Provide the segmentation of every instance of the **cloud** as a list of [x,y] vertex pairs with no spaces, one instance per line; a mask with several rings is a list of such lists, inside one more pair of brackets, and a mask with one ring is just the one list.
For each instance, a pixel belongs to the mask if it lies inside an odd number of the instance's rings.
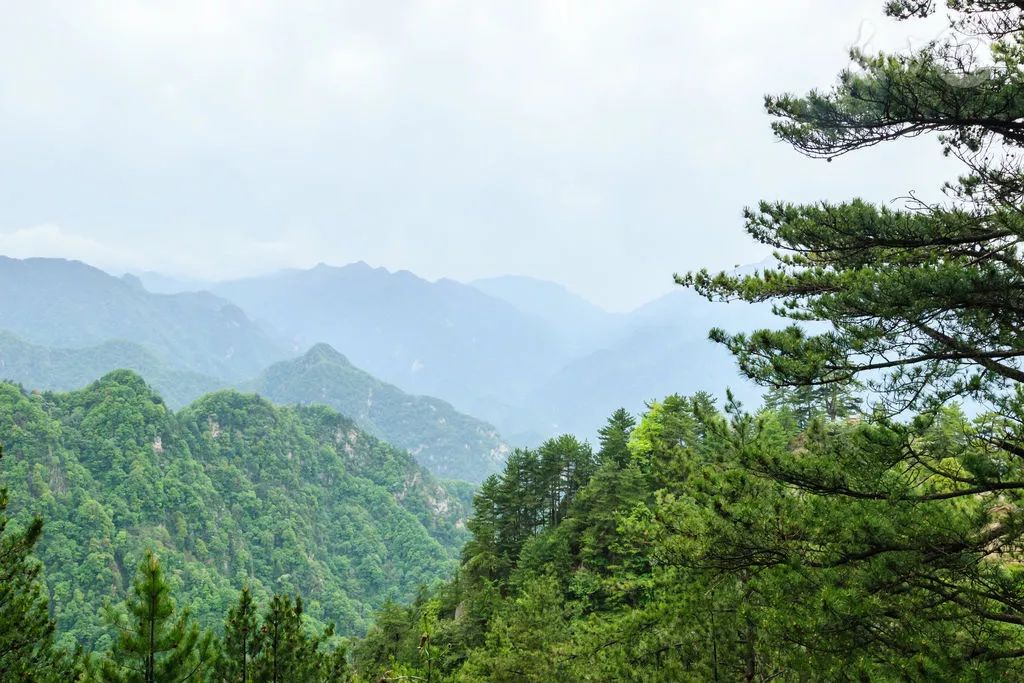
[[[808,161],[773,140],[760,104],[763,93],[827,86],[847,63],[848,46],[870,39],[870,48],[905,47],[910,33],[933,37],[934,26],[882,18],[882,0],[789,0],[772,4],[732,0],[711,3],[539,0],[465,3],[427,0],[376,3],[248,0],[185,0],[173,3],[41,0],[7,7],[0,29],[0,149],[19,164],[0,164],[0,232],[49,221],[73,232],[54,241],[83,254],[204,277],[236,275],[281,265],[362,260],[431,277],[472,278],[511,272],[555,279],[611,307],[626,308],[670,289],[673,271],[759,260],[764,255],[742,232],[740,209],[760,199],[866,198],[882,202],[913,189],[926,193],[953,174],[929,141],[880,148],[826,165]],[[871,21],[869,39],[857,31]]]
[[84,235],[67,232],[58,225],[47,223],[19,229],[9,232],[0,232],[0,255],[16,258],[45,257],[63,258],[83,261],[101,268],[114,270],[132,267],[144,261],[139,254],[105,244]]
[[[128,248],[69,231],[56,224],[48,223],[0,233],[0,255],[16,258],[47,257],[79,260],[116,274],[132,271],[156,271],[171,276],[208,280],[241,277],[249,274],[270,272],[283,268],[312,266],[317,263],[317,254],[300,236],[274,241],[244,241],[226,245],[224,236],[214,234],[196,249],[186,254],[168,245],[146,240],[137,248]],[[222,262],[221,255],[230,250],[234,258],[227,264]]]

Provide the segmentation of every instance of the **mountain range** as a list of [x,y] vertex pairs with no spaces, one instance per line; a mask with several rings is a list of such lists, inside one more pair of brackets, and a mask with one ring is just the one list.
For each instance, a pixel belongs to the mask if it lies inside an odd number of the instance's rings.
[[395,446],[406,449],[423,465],[441,477],[476,482],[501,469],[509,450],[494,427],[457,411],[449,404],[436,398],[408,394],[352,365],[345,356],[326,344],[320,342],[299,358],[276,363],[242,387],[254,391],[279,404],[320,404],[328,406],[351,418],[363,429]]
[[339,267],[325,265],[216,284],[211,291],[232,301],[272,329],[289,330],[291,344],[301,347],[322,340],[343,351],[353,364],[405,390],[436,396],[452,403],[457,409],[493,423],[511,443],[533,444],[563,430],[590,436],[618,406],[639,412],[648,401],[672,392],[691,393],[699,389],[720,394],[727,385],[748,402],[757,402],[759,391],[739,377],[730,356],[706,340],[711,326],[739,329],[774,323],[768,310],[744,304],[712,304],[690,291],[676,290],[629,313],[609,313],[556,283],[520,276],[506,276],[461,283],[447,279],[431,282],[406,271],[391,272],[361,262]]
[[606,417],[619,406],[638,413],[647,401],[672,392],[719,391],[728,386],[748,403],[758,401],[758,390],[740,379],[728,354],[705,339],[709,328],[745,329],[774,323],[766,310],[741,304],[711,304],[687,290],[676,290],[629,313],[609,313],[556,283],[519,276],[504,276],[463,283],[448,279],[428,281],[407,271],[390,272],[361,262],[339,267],[325,265],[206,285],[206,291],[185,291],[199,284],[149,273],[116,277],[80,262],[53,259],[0,259],[0,283],[6,295],[0,306],[0,376],[39,389],[74,390],[116,367],[138,371],[176,408],[209,391],[226,387],[255,391],[281,404],[325,404],[351,417],[363,430],[409,451],[438,476],[477,481],[499,469],[510,445],[532,445],[561,431],[593,436]]
[[219,622],[241,586],[246,584],[264,601],[273,591],[307,595],[307,614],[322,623],[335,622],[343,633],[358,633],[387,598],[411,597],[419,587],[448,575],[465,538],[464,521],[470,503],[468,485],[439,482],[407,454],[365,433],[352,421],[325,407],[279,407],[255,395],[226,390],[212,393],[174,413],[137,374],[120,369],[79,390],[65,393],[27,393],[15,385],[0,382],[0,427],[4,448],[0,487],[7,490],[16,525],[40,513],[47,528],[38,549],[58,625],[66,644],[105,647],[106,629],[98,605],[123,597],[130,587],[133,569],[147,548],[155,548],[188,603],[203,604],[198,617],[210,627]]
[[130,341],[142,345],[160,361],[198,373],[235,380],[251,377],[287,352],[264,329],[252,322],[238,306],[207,292],[184,292],[172,294],[152,294],[135,277],[115,278],[100,270],[76,261],[35,258],[22,260],[0,257],[0,291],[4,294],[0,310],[0,329],[13,334],[30,343],[52,347],[78,348],[99,345],[112,340]]
[[0,306],[0,378],[15,381],[31,389],[66,391],[83,387],[109,371],[125,367],[142,375],[172,407],[178,408],[217,388],[238,388],[257,391],[282,403],[326,404],[347,414],[365,431],[410,451],[436,475],[477,482],[501,468],[508,447],[491,424],[460,413],[442,400],[408,394],[351,365],[343,355],[320,345],[298,359],[284,336],[250,319],[238,306],[210,292],[174,292],[171,280],[166,293],[150,293],[134,275],[116,277],[82,263],[57,259],[0,259],[0,278],[5,296]]
[[254,318],[288,334],[291,342],[299,349],[323,341],[342,351],[355,365],[409,392],[439,396],[460,409],[487,419],[496,414],[489,406],[513,406],[534,386],[570,359],[553,329],[540,318],[523,312],[510,303],[486,294],[471,286],[446,279],[430,282],[407,271],[392,272],[360,262],[339,268],[322,264],[307,270],[292,270],[214,285],[211,291],[239,305]]

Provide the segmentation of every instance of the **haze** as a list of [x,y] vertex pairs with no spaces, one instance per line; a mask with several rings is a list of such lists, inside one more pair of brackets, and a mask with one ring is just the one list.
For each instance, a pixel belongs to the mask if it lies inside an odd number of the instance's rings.
[[179,277],[219,280],[326,262],[358,262],[461,280],[511,273],[556,280],[610,310],[627,310],[671,289],[671,273],[704,266],[727,268],[767,256],[742,232],[741,207],[763,198],[802,201],[858,195],[884,202],[952,176],[932,141],[904,143],[829,164],[805,159],[773,139],[760,105],[765,89],[802,91],[832,81],[852,44],[882,50],[933,37],[943,21],[898,25],[882,18],[879,0],[769,3],[587,2],[220,3],[19,3],[7,5],[0,33],[0,188],[0,255],[74,257],[112,271],[153,270]]

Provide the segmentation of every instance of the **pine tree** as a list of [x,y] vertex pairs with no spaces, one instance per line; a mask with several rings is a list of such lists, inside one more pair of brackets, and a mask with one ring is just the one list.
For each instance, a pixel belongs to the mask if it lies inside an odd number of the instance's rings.
[[[0,681],[45,681],[56,675],[57,662],[52,649],[53,624],[48,611],[48,602],[39,577],[41,566],[32,556],[32,552],[42,533],[43,521],[36,517],[23,529],[8,529],[10,520],[6,514],[8,499],[6,490],[0,489]],[[0,446],[0,459],[4,453]]]
[[252,669],[258,645],[258,621],[257,606],[248,587],[242,587],[237,604],[230,609],[226,622],[216,669],[216,677],[219,682],[228,683],[248,683],[253,680]]
[[547,440],[537,451],[539,462],[537,484],[541,492],[540,496],[545,502],[546,509],[542,510],[540,516],[542,527],[551,527],[556,525],[567,515],[568,508],[575,496],[591,477],[596,466],[590,446],[569,434]]
[[623,408],[618,408],[609,418],[606,424],[598,430],[600,447],[599,454],[600,463],[612,463],[615,467],[622,468],[628,464],[630,456],[628,446],[630,434],[637,423],[631,414]]
[[[733,352],[743,374],[767,386],[791,388],[805,395],[862,379],[876,404],[866,423],[857,428],[812,422],[793,452],[743,446],[737,455],[748,469],[802,495],[779,498],[791,507],[776,531],[766,527],[754,547],[728,549],[736,564],[801,568],[790,576],[808,576],[825,606],[791,622],[812,627],[804,637],[809,652],[852,652],[875,646],[872,662],[890,659],[926,678],[968,669],[978,679],[1019,678],[1024,668],[1024,590],[1015,568],[1024,543],[1024,331],[1020,313],[1024,308],[1024,80],[1024,3],[995,0],[890,0],[885,10],[899,21],[927,16],[943,6],[950,31],[905,54],[851,53],[856,67],[843,71],[832,89],[765,98],[776,136],[810,157],[831,159],[892,140],[935,133],[943,153],[962,162],[963,173],[945,186],[946,202],[929,204],[910,196],[901,206],[876,206],[859,199],[801,205],[767,201],[745,213],[748,234],[777,252],[778,266],[751,275],[692,273],[677,279],[713,300],[767,302],[792,325],[734,335],[715,328],[709,336]],[[948,405],[967,400],[989,411],[974,422],[949,412]],[[721,505],[721,517],[736,519],[736,504]],[[808,595],[804,587],[788,585],[786,595]]]
[[617,542],[619,518],[644,497],[648,484],[643,474],[632,461],[629,442],[637,421],[624,408],[618,408],[609,418],[606,424],[599,431],[600,448],[598,455],[600,466],[574,501],[574,521],[580,533],[578,556],[581,564],[590,570],[604,571],[620,559],[611,548]]
[[496,543],[499,556],[504,560],[503,565],[513,566],[523,545],[530,536],[542,527],[544,512],[548,509],[547,492],[540,475],[540,462],[535,451],[527,449],[516,449],[510,456],[494,494]]
[[816,417],[822,417],[832,421],[851,417],[859,411],[861,403],[848,384],[827,383],[819,385],[805,385],[793,387],[773,387],[764,395],[764,409],[785,412],[792,416],[797,428],[803,429]]
[[504,575],[508,568],[508,562],[498,546],[497,533],[499,511],[497,501],[501,484],[497,475],[490,475],[481,485],[473,500],[474,513],[467,523],[467,527],[471,534],[462,551],[462,564],[468,580],[472,582],[495,580],[499,575]]
[[[350,671],[348,659],[348,649],[341,643],[336,643],[332,649],[320,653],[320,680],[324,683],[343,683],[349,680]],[[324,636],[324,641],[330,640],[333,635],[333,628]]]
[[104,683],[182,683],[201,680],[211,661],[211,638],[202,632],[191,619],[187,609],[177,613],[170,593],[170,588],[157,557],[152,551],[148,551],[136,574],[131,595],[126,599],[125,612],[118,613],[111,610],[110,617],[119,632],[111,649],[99,662],[93,662],[90,674],[95,680]]
[[320,639],[309,636],[303,628],[303,607],[301,599],[275,593],[267,609],[259,633],[259,655],[254,663],[254,681],[261,683],[313,683],[317,681],[321,668]]

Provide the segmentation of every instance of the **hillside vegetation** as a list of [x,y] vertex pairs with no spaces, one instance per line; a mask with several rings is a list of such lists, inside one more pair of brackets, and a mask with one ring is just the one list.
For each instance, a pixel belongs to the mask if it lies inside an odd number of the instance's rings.
[[458,412],[448,403],[431,397],[410,395],[353,366],[346,357],[326,344],[319,344],[297,359],[277,363],[266,370],[254,381],[243,385],[280,404],[324,404],[354,420],[362,429],[396,447],[407,449],[419,463],[440,477],[477,482],[500,470],[509,451],[493,426]]
[[[256,391],[280,405],[326,405],[355,420],[361,429],[395,446],[409,450],[420,463],[442,478],[477,482],[500,469],[509,449],[493,426],[455,410],[451,405],[434,397],[409,395],[352,365],[342,354],[321,343],[302,356],[273,364],[253,379],[241,381],[201,374],[160,359],[157,354],[141,344],[115,339],[92,346],[60,348],[30,343],[9,332],[0,330],[0,379],[22,384],[27,390],[75,390],[116,369],[130,369],[143,377],[173,409],[181,408],[208,392],[228,388]],[[82,304],[94,309],[103,307],[102,299]]]
[[421,585],[447,575],[464,537],[461,500],[415,464],[411,457],[363,432],[352,421],[324,407],[279,408],[253,395],[226,391],[208,395],[175,414],[136,374],[118,370],[79,392],[27,394],[14,385],[0,383],[0,431],[5,442],[0,484],[7,488],[16,522],[40,513],[47,522],[38,550],[62,643],[103,649],[111,637],[97,608],[124,595],[145,549],[157,549],[185,603],[192,604],[202,624],[217,624],[243,584],[262,600],[275,591],[305,595],[307,616],[323,623],[334,622],[342,633],[360,632],[385,597],[407,598]]

